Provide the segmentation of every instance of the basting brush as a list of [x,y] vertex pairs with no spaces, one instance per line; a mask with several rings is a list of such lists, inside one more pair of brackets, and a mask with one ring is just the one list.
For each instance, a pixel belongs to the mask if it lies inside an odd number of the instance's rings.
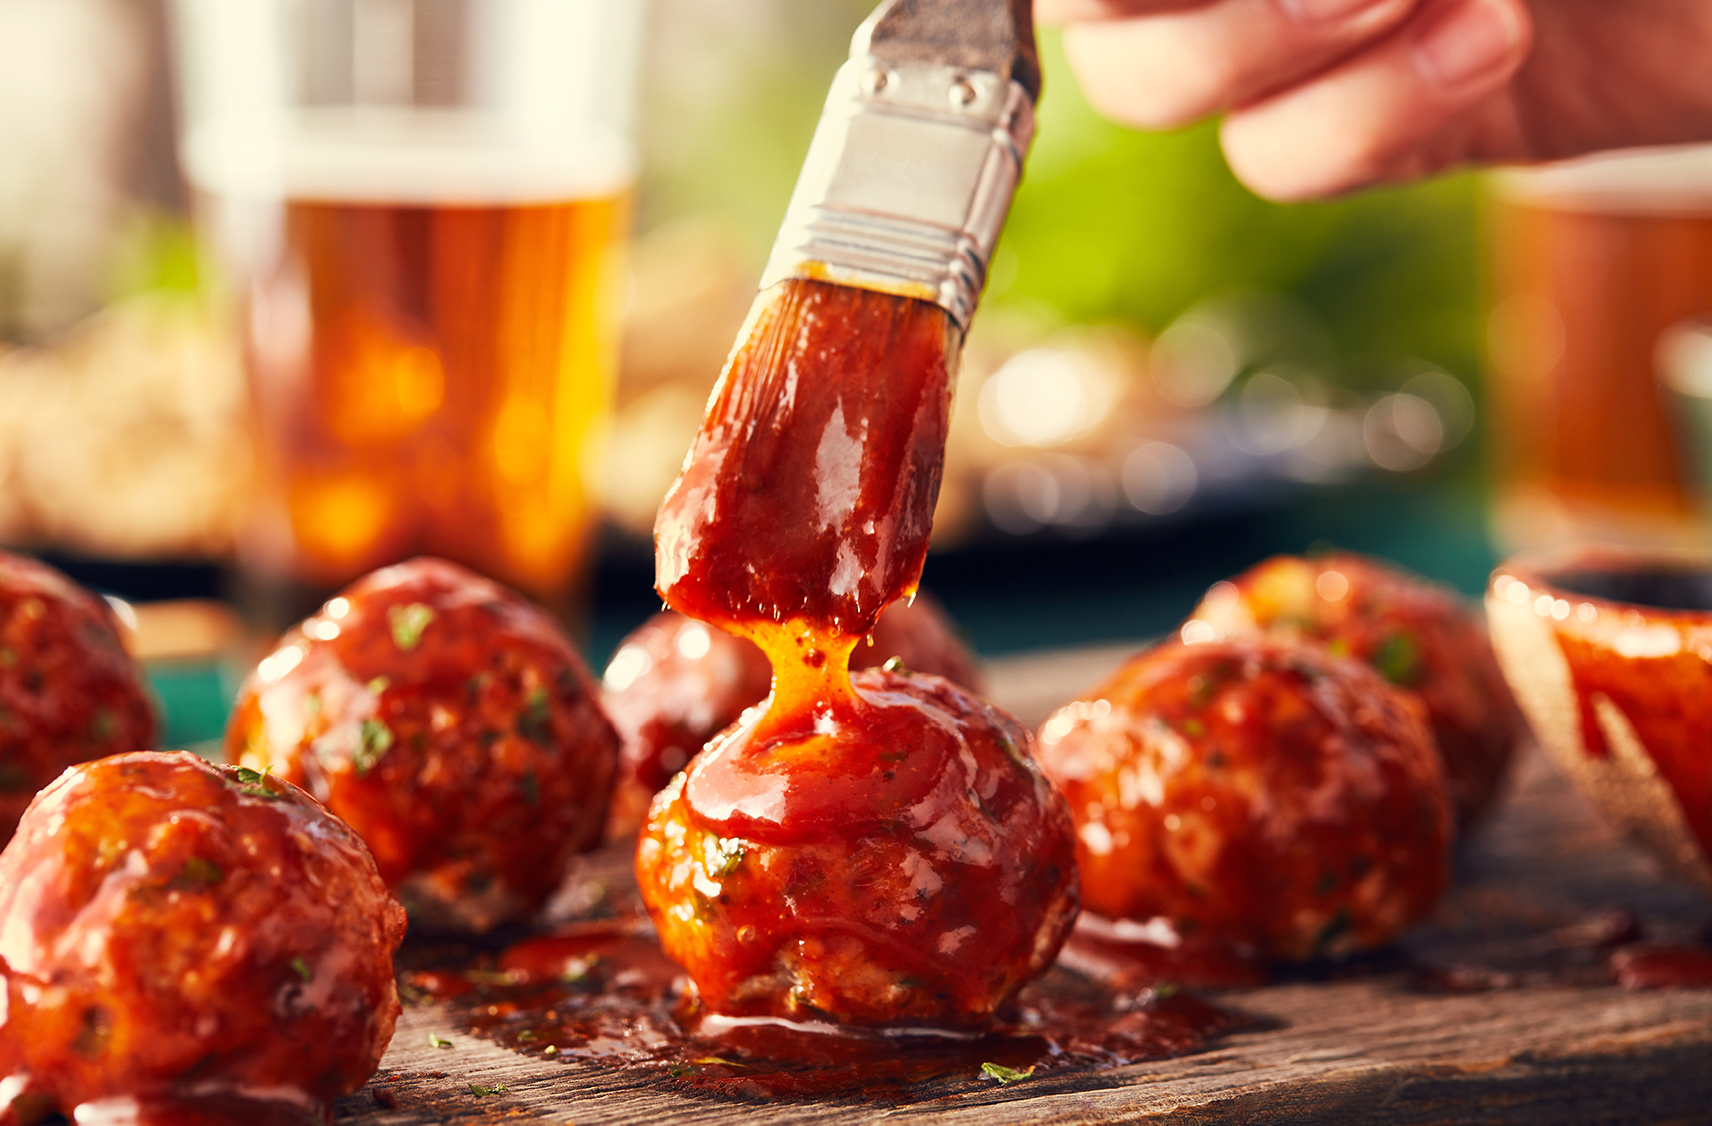
[[914,593],[924,561],[943,460],[953,372],[1032,138],[1040,78],[1029,0],[888,0],[861,25],[835,78],[751,312],[709,402],[704,422],[656,522],[657,587],[670,606],[758,640],[776,659],[792,646],[812,667],[867,633],[886,604]]

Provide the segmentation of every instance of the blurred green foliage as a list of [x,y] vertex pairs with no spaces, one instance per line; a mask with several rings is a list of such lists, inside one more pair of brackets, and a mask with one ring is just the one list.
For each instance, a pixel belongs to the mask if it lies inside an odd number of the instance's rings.
[[[1348,387],[1385,384],[1405,358],[1427,359],[1473,384],[1478,372],[1476,180],[1466,175],[1319,204],[1280,205],[1261,200],[1235,181],[1219,151],[1216,122],[1158,135],[1126,130],[1099,117],[1084,100],[1065,61],[1055,30],[1040,33],[1046,85],[1035,146],[999,252],[989,308],[1044,312],[1047,320],[1074,323],[1121,321],[1153,334],[1203,298],[1239,288],[1260,288],[1292,295],[1323,321],[1342,357],[1334,376]],[[801,6],[760,0],[749,7],[767,14],[753,25],[725,20],[692,27],[683,23],[705,9],[683,3],[658,35],[693,40],[693,49],[654,67],[645,91],[648,172],[643,199],[644,226],[691,214],[716,214],[742,231],[760,261],[776,230],[833,71],[845,56],[850,33],[872,4],[862,0]]]
[[739,232],[751,247],[757,270],[773,240],[817,122],[834,71],[847,58],[851,34],[878,0],[651,0],[649,41],[640,93],[643,170],[640,221],[643,229],[686,217],[717,217]]
[[196,293],[201,285],[201,264],[193,225],[189,216],[142,204],[134,204],[119,225],[109,263],[105,289],[108,300],[118,300],[146,292]]
[[1100,118],[1080,95],[1060,49],[1058,35],[1047,30],[1041,40],[1047,83],[1036,142],[1001,245],[1015,257],[1015,277],[993,303],[1041,302],[1072,322],[1119,320],[1156,332],[1199,299],[1236,288],[1265,288],[1294,296],[1324,322],[1342,354],[1344,382],[1357,385],[1384,379],[1396,360],[1418,356],[1471,381],[1478,369],[1476,179],[1466,174],[1404,189],[1378,190],[1327,203],[1280,205],[1260,199],[1235,180],[1219,149],[1216,122],[1152,135],[1128,130]]

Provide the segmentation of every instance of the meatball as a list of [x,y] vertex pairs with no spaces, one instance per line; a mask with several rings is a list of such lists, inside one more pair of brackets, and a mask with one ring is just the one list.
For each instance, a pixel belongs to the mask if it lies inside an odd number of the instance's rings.
[[1500,670],[1482,622],[1469,613],[1456,593],[1384,564],[1354,554],[1334,554],[1313,558],[1279,557],[1263,562],[1228,583],[1216,584],[1192,616],[1225,637],[1258,630],[1322,640],[1334,653],[1372,664],[1389,682],[1419,694],[1445,767],[1446,785],[1461,827],[1468,827],[1492,804],[1501,786],[1523,727],[1520,714]]
[[6,1018],[0,1026],[0,1095],[17,1108],[108,1120],[113,1100],[135,1100],[141,1122],[202,1121],[197,1108],[222,1107],[232,1119],[273,1120],[284,1104],[299,1121],[320,1121],[330,1100],[359,1088],[378,1065],[400,1011],[393,978],[393,954],[405,932],[405,913],[388,893],[362,840],[308,795],[276,778],[206,762],[189,753],[119,755],[67,770],[34,800],[0,859],[0,952],[6,976]]
[[32,560],[0,551],[0,842],[9,838],[34,794],[69,766],[103,756],[149,748],[155,739],[155,722],[141,676],[122,645],[114,615],[105,600],[77,586],[58,571]]
[[[645,814],[650,800],[710,738],[736,721],[745,709],[761,702],[768,693],[773,669],[760,649],[751,641],[665,610],[631,633],[617,649],[604,674],[606,708],[624,742],[608,826],[609,839],[634,835]],[[977,692],[982,688],[979,667],[934,599],[919,593],[914,603],[895,602],[879,617],[872,635],[858,644],[850,659],[850,668],[876,667],[894,658],[911,671],[936,674]]]
[[1333,657],[1317,644],[1259,636],[1191,645],[1172,642],[1131,659],[1101,688],[1057,711],[1040,729],[1041,765],[1066,797],[1076,822],[1083,900],[1089,910],[1112,919],[1167,921],[1183,940],[1259,958],[1292,960],[1339,955],[1384,944],[1430,909],[1447,883],[1450,826],[1440,764],[1417,704],[1363,665]]
[[692,976],[703,1004],[717,1014],[874,1026],[977,1028],[989,1023],[1025,983],[1051,964],[1077,913],[1074,841],[1068,811],[1030,756],[1031,737],[1016,721],[943,678],[870,669],[853,675],[851,697],[776,716],[756,710],[715,740],[655,798],[637,846],[637,876],[664,950]]
[[368,574],[286,635],[243,686],[225,739],[229,758],[257,770],[269,768],[308,790],[353,827],[371,847],[383,878],[422,923],[483,931],[536,910],[558,885],[573,854],[599,843],[618,754],[618,737],[598,704],[596,687],[570,641],[544,611],[486,579],[439,559],[420,559]]
[[770,663],[754,643],[671,611],[660,612],[628,636],[614,653],[603,678],[607,711],[622,739],[622,751],[606,831],[609,840],[634,834],[645,816],[650,800],[714,734],[729,726],[748,708],[767,696],[772,674]]

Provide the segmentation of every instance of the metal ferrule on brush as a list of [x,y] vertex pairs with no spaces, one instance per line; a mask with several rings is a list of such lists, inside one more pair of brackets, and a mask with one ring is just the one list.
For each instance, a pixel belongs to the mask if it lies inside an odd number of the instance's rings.
[[1033,94],[1022,83],[993,71],[905,59],[886,60],[860,50],[838,71],[762,280],[762,289],[787,278],[812,278],[928,300],[942,306],[966,332],[986,280],[988,265],[1012,199],[1035,127]]

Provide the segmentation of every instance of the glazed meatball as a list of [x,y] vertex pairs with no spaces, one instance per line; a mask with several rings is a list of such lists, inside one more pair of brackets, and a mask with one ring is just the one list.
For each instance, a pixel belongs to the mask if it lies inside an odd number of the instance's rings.
[[1084,905],[1098,915],[1141,922],[1162,918],[1185,940],[1273,961],[1335,956],[1384,944],[1429,911],[1447,882],[1450,826],[1440,764],[1417,704],[1363,665],[1333,657],[1317,644],[1257,636],[1191,645],[1172,642],[1133,658],[1097,691],[1057,711],[1040,729],[1041,764],[1067,799],[1076,823]]
[[155,736],[155,720],[138,670],[124,649],[112,611],[105,600],[77,586],[58,571],[30,559],[0,552],[0,842],[9,838],[33,795],[69,766],[103,756],[150,748]]
[[135,1100],[141,1122],[192,1123],[216,1106],[227,1113],[217,1120],[275,1121],[283,1105],[300,1121],[320,1121],[330,1100],[359,1088],[376,1068],[399,1013],[391,960],[405,930],[405,913],[387,891],[364,842],[310,797],[284,781],[180,753],[123,754],[67,770],[34,800],[0,859],[0,953],[6,973],[6,1018],[0,1029],[0,1093],[23,1121],[55,1109],[78,1120],[109,1120],[113,1100]]
[[448,562],[422,558],[365,576],[285,636],[243,686],[226,736],[229,757],[253,769],[269,768],[311,792],[357,831],[373,851],[382,876],[416,917],[429,925],[484,930],[535,911],[557,887],[573,854],[599,843],[618,754],[618,737],[599,706],[596,686],[569,640],[546,613],[509,591]]
[[[752,641],[665,610],[631,633],[617,648],[604,676],[606,708],[624,743],[608,826],[609,839],[635,834],[653,796],[716,734],[737,721],[745,709],[761,702],[768,693],[773,670],[760,649]],[[859,642],[849,661],[852,669],[876,667],[894,658],[910,671],[936,674],[979,693],[981,686],[980,670],[936,600],[919,593],[913,603],[893,603],[880,617],[871,636]]]
[[603,677],[605,707],[622,740],[621,757],[607,825],[609,840],[633,835],[645,816],[650,800],[713,735],[734,723],[745,710],[766,697],[772,676],[770,664],[755,643],[671,611],[661,611],[624,639],[610,661]]
[[1455,592],[1376,561],[1349,553],[1309,558],[1281,556],[1261,563],[1230,582],[1215,585],[1192,616],[1225,637],[1259,630],[1319,639],[1334,653],[1369,663],[1394,685],[1416,692],[1424,703],[1438,750],[1444,761],[1447,788],[1461,827],[1470,825],[1495,801],[1523,728],[1519,712],[1499,668],[1482,622],[1471,615]]
[[852,698],[775,716],[754,710],[710,745],[656,797],[638,843],[636,874],[665,951],[691,974],[703,1004],[714,1013],[877,1026],[980,1028],[1053,960],[1077,913],[1074,843],[1068,813],[1031,758],[1031,738],[1014,720],[940,677],[871,670],[854,673]]

